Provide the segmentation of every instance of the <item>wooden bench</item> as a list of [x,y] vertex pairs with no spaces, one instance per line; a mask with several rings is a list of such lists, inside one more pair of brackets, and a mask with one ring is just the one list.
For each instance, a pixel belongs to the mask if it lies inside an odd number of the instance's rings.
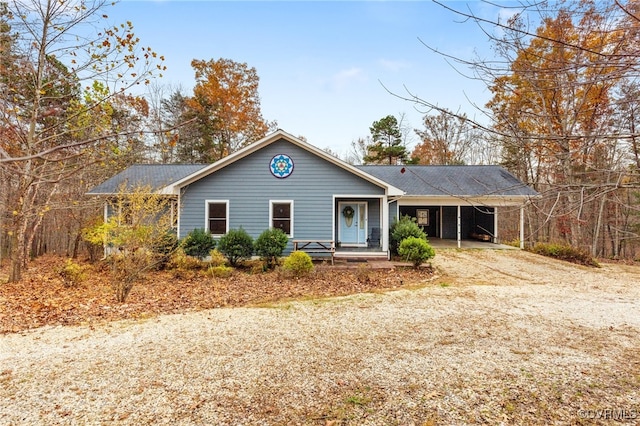
[[303,251],[309,254],[322,254],[326,253],[331,255],[331,264],[334,265],[335,245],[334,240],[293,240],[293,251]]

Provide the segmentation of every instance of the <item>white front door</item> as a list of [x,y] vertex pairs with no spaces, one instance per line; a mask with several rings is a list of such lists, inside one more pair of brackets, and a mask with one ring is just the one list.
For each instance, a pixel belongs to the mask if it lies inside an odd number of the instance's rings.
[[367,247],[367,231],[368,215],[366,202],[338,202],[338,209],[339,226],[338,231],[338,239],[342,247]]

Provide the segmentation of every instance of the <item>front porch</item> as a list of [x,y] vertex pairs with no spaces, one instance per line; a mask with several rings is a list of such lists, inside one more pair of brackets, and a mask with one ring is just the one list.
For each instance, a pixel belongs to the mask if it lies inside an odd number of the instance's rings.
[[376,246],[374,247],[337,247],[335,253],[335,258],[352,259],[388,259],[388,253],[382,250],[380,246]]
[[[320,250],[311,250],[307,251],[304,247],[300,250],[306,251],[316,260],[329,260],[332,265],[341,265],[344,267],[355,267],[360,264],[365,264],[376,268],[390,269],[401,264],[404,265],[404,262],[395,262],[389,259],[389,254],[379,247],[335,247],[331,253]],[[519,248],[509,245],[494,243],[489,241],[463,240],[458,241],[454,239],[429,238],[429,244],[436,250],[447,249],[480,250],[518,250]]]
[[[501,244],[488,241],[482,241],[466,239],[460,241],[460,246],[458,246],[458,241],[454,239],[428,238],[429,244],[435,249],[471,249],[502,250],[518,250],[519,248],[509,245]],[[335,258],[350,259],[368,259],[375,260],[388,259],[389,255],[386,251],[382,251],[380,247],[337,247],[335,251]]]

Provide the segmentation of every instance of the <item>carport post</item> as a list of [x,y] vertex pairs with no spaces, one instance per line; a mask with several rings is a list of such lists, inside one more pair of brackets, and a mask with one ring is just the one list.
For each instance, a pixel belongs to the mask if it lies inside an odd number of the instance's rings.
[[493,242],[497,244],[498,242],[498,206],[494,207],[494,233],[493,231],[494,237],[493,236],[494,241]]
[[459,204],[457,207],[457,247],[461,249],[461,207]]
[[524,204],[522,204],[520,208],[520,223],[519,227],[520,235],[520,248],[524,250]]

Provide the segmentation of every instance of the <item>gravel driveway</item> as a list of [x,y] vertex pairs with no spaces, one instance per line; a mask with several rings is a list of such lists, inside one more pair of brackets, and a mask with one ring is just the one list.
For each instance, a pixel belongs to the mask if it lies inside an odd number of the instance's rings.
[[0,336],[0,425],[134,425],[155,424],[303,425],[556,424],[608,424],[606,417],[619,417],[633,425],[640,421],[640,267],[609,265],[596,269],[572,265],[518,251],[472,251],[440,250],[434,261],[439,274],[433,281],[410,290],[288,303],[255,308],[219,309],[132,322],[119,322],[97,327],[57,327]]

